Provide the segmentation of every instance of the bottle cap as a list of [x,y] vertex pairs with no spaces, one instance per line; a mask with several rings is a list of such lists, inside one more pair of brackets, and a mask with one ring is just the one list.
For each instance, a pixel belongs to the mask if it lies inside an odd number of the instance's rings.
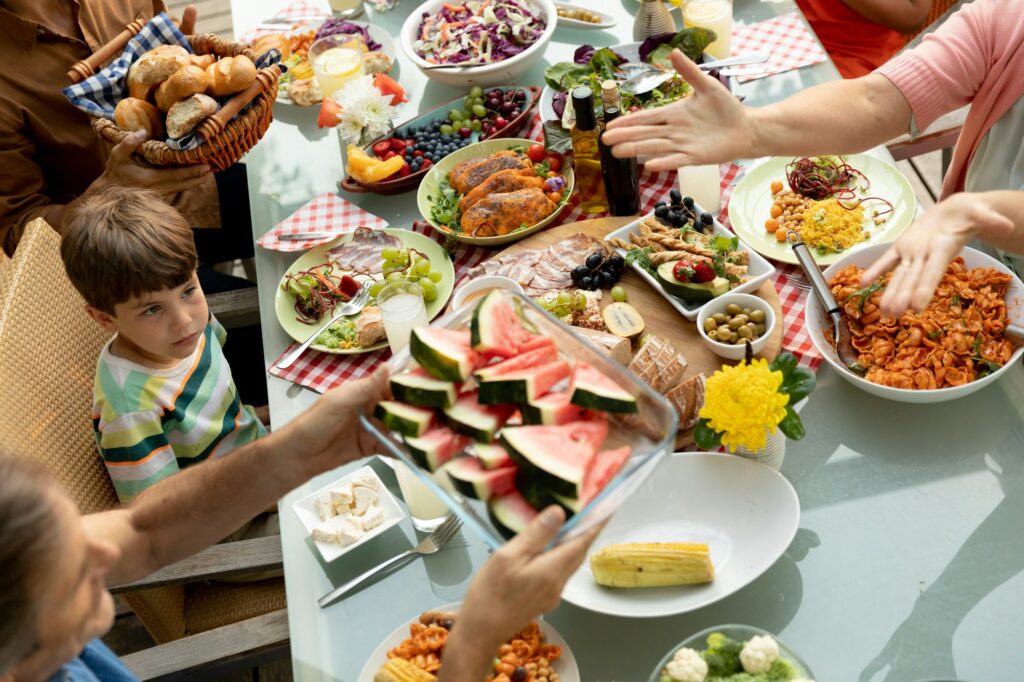
[[576,120],[576,127],[582,130],[586,131],[595,129],[597,125],[593,100],[593,92],[589,86],[579,86],[572,91],[572,99]]
[[609,79],[602,82],[601,86],[602,90],[602,100],[605,102],[617,102],[619,97],[619,90],[616,81]]

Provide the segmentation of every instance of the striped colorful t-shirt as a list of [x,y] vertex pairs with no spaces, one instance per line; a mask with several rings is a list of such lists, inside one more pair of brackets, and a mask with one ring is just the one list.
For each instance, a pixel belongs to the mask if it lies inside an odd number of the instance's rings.
[[222,347],[227,332],[212,318],[192,355],[171,368],[152,369],[110,353],[111,340],[103,349],[98,360],[94,392],[93,423],[99,449],[120,501],[127,503],[146,488],[180,470],[213,457],[219,457],[266,434],[266,430],[251,408],[241,404]]

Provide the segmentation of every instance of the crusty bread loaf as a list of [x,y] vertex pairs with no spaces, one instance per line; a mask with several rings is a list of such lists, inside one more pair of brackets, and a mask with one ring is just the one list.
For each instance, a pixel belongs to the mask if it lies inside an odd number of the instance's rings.
[[251,59],[243,55],[232,57],[226,57],[219,60],[207,68],[207,74],[210,80],[208,94],[218,97],[230,95],[245,89],[255,80],[257,71],[255,66]]
[[194,94],[189,97],[173,104],[167,114],[167,128],[168,136],[173,139],[178,139],[193,131],[202,121],[217,111],[219,106],[215,99],[203,94]]
[[162,45],[148,51],[139,57],[131,66],[129,70],[129,76],[134,75],[137,82],[148,85],[159,84],[181,68],[190,63],[189,52],[179,45]]
[[205,93],[209,84],[209,78],[206,72],[198,66],[190,64],[181,68],[160,84],[156,92],[155,97],[157,108],[164,112],[168,111],[173,104],[196,93]]
[[281,60],[283,61],[289,58],[291,54],[291,41],[286,35],[279,33],[262,36],[252,44],[252,49],[255,55],[260,56],[272,49],[278,49],[281,53]]
[[159,84],[149,84],[143,83],[138,80],[138,73],[130,69],[127,81],[129,98],[130,97],[146,101],[152,101]]
[[163,118],[155,106],[148,102],[135,98],[129,97],[121,100],[116,106],[114,113],[115,121],[120,129],[130,131],[145,130],[149,139],[163,140],[165,136]]
[[206,54],[202,55],[194,54],[190,54],[190,63],[205,70],[218,59],[214,54]]
[[289,84],[287,90],[288,97],[295,105],[306,107],[322,103],[323,95],[315,79],[311,78],[310,79],[292,80]]
[[705,393],[705,384],[706,378],[703,372],[683,382],[667,393],[666,397],[676,410],[679,417],[678,427],[680,432],[694,427],[699,419],[699,413],[704,405]]

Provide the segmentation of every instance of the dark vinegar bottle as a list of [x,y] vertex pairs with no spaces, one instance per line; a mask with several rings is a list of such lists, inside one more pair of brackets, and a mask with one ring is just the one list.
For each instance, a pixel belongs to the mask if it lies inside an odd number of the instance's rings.
[[[610,215],[625,216],[637,214],[640,209],[640,190],[637,161],[635,157],[623,158],[613,157],[611,146],[605,145],[602,139],[600,144],[601,166]],[[618,107],[610,107],[603,112],[605,126],[621,114]]]

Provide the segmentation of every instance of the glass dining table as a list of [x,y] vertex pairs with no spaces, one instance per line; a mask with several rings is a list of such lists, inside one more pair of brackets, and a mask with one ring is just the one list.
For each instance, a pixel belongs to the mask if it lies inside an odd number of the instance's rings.
[[[800,411],[808,437],[790,444],[782,471],[799,494],[802,512],[798,534],[782,558],[750,585],[716,604],[680,616],[624,620],[564,604],[545,618],[565,636],[586,682],[645,681],[660,658],[677,643],[708,626],[730,623],[747,623],[775,633],[809,663],[819,682],[1024,679],[1024,651],[1016,643],[1024,586],[1024,369],[1017,365],[999,383],[951,404],[917,405],[887,402],[856,389],[826,365],[818,371],[818,387]],[[328,608],[318,608],[317,599],[350,578],[419,541],[408,520],[334,563],[323,564],[291,508],[293,502],[358,465],[353,464],[317,477],[280,500],[281,526],[294,674],[297,680],[356,680],[368,656],[390,632],[425,610],[460,601],[476,568],[488,557],[483,542],[463,530],[445,551],[402,567]],[[246,158],[254,238],[261,235],[319,193],[335,191],[343,170],[335,131],[316,129],[316,110],[277,105],[268,134]],[[636,0],[578,3],[613,15],[619,23],[610,30],[557,29],[544,57],[521,81],[542,84],[545,66],[569,58],[580,43],[608,46],[630,41]],[[257,249],[256,260],[266,365],[279,357],[290,340],[275,322],[274,292],[293,255]],[[828,61],[739,86],[749,105],[764,105],[839,75]],[[410,99],[402,114],[410,117],[464,93],[427,80],[399,51],[396,72]],[[317,394],[268,375],[271,417],[277,427],[299,414],[317,400]],[[419,218],[412,192],[396,196],[346,195],[346,199],[400,227]],[[234,31],[239,36],[283,8],[288,0],[232,0]],[[735,0],[735,22],[745,25],[798,10],[792,0]],[[403,0],[393,12],[363,16],[395,35],[416,3]],[[370,464],[394,487],[391,469],[375,458]]]

